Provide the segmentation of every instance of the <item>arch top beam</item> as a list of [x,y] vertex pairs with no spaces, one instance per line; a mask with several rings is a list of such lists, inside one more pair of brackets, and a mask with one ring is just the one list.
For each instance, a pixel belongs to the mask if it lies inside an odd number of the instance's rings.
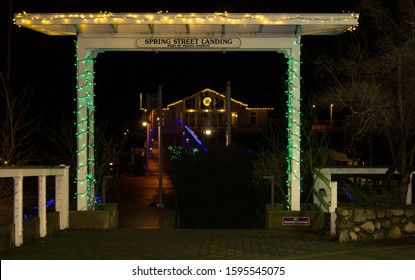
[[336,35],[347,30],[353,30],[358,26],[359,13],[248,13],[162,13],[112,13],[108,12],[102,13],[44,13],[30,14],[23,12],[15,14],[14,22],[17,25],[50,35],[69,35],[115,33],[156,34],[168,33],[183,34],[215,33],[222,34],[260,34],[264,36],[284,36],[295,33],[296,26],[302,25],[302,35]]

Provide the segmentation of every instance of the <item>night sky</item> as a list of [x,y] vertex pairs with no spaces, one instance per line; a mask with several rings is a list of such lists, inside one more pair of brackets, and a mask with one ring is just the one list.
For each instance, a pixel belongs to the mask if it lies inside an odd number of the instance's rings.
[[[163,87],[163,105],[193,94],[206,88],[221,92],[225,92],[227,80],[232,82],[232,97],[248,104],[252,107],[278,107],[285,102],[284,88],[286,61],[282,55],[274,52],[211,52],[181,53],[121,52],[109,52],[98,55],[95,66],[96,121],[108,119],[120,127],[125,122],[139,120],[139,93],[156,93],[159,84]],[[74,118],[76,90],[75,47],[75,36],[49,36],[13,25],[11,26],[10,73],[12,87],[18,93],[24,86],[33,89],[31,110],[42,112],[47,119],[63,116],[68,119]],[[14,0],[12,4],[13,13],[25,11],[29,13],[70,12],[148,12],[167,11],[172,13],[181,12],[220,12],[239,13],[330,12],[334,13],[354,11],[354,1],[312,1],[306,0],[241,2],[243,1],[193,1],[196,5],[189,1],[48,1]],[[308,55],[333,48],[338,36],[303,36],[302,92],[304,96],[313,91],[313,79],[312,66],[307,59]],[[7,62],[7,29],[8,5],[7,0],[1,4],[1,70],[5,74]]]

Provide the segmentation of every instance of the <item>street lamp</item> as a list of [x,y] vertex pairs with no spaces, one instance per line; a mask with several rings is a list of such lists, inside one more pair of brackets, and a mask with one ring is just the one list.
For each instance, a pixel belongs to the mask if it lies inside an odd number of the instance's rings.
[[330,104],[330,127],[332,130],[333,126],[333,108],[334,104]]

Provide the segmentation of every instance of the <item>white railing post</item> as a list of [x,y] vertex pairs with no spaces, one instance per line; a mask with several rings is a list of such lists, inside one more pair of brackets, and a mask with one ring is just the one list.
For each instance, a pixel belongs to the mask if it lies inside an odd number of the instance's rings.
[[46,222],[47,224],[46,211],[46,177],[47,176],[43,175],[42,176],[38,176],[38,205],[39,227],[39,231],[40,237],[45,237],[47,233],[47,227]]
[[69,166],[62,166],[58,167],[39,167],[13,168],[0,168],[0,178],[13,178],[14,182],[13,218],[14,228],[14,241],[16,248],[22,245],[24,240],[23,236],[23,181],[24,177],[34,176],[38,178],[38,203],[39,229],[40,237],[45,237],[47,234],[47,229],[46,180],[47,176],[55,176],[55,199],[56,211],[59,212],[60,218],[60,229],[62,230],[69,227]]
[[55,182],[55,208],[58,213],[59,211],[60,221],[60,231],[69,227],[69,166],[65,166],[63,171],[63,175],[57,176]]
[[19,175],[13,177],[14,181],[14,227],[15,233],[14,231],[15,241],[15,246],[19,247],[19,246],[23,244],[23,170],[20,170]]
[[335,236],[336,234],[336,220],[337,216],[336,212],[337,204],[337,181],[331,181],[330,184],[330,200],[331,198],[329,210],[330,214],[330,232],[332,236]]
[[408,185],[406,199],[406,205],[411,205],[412,203],[413,184],[413,177],[415,173],[415,171],[413,171],[410,175],[410,181]]

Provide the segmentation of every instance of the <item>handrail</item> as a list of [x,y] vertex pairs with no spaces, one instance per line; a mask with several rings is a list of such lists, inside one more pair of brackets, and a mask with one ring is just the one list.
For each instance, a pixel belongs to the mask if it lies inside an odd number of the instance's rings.
[[[315,178],[313,184],[313,193],[320,203],[320,207],[323,206],[330,215],[330,233],[334,236],[336,232],[336,223],[335,225],[336,217],[336,213],[335,211],[337,207],[337,182],[332,181],[322,173],[319,169],[315,169],[314,172]],[[316,184],[319,180],[323,182],[329,193],[330,202],[327,202],[320,192],[320,191],[316,189]]]
[[316,169],[314,172],[316,176],[320,179],[329,187],[330,181],[324,174],[319,171],[321,170]]
[[69,224],[69,166],[56,166],[52,167],[42,166],[8,167],[0,166],[0,178],[13,178],[14,182],[14,230],[15,246],[17,247],[23,244],[23,177],[38,177],[38,192],[39,194],[38,201],[39,229],[40,237],[44,237],[47,235],[46,218],[46,176],[55,176],[55,208],[60,217],[60,229],[62,230],[68,228]]
[[[316,184],[317,180],[314,180],[313,185],[313,193],[316,198],[317,198],[321,205],[325,208],[327,212],[330,212],[330,205],[323,197],[315,187],[315,182]],[[317,169],[314,172],[317,178],[315,179],[320,179],[330,190],[330,180],[323,174]]]
[[313,189],[313,193],[318,200],[321,204],[327,211],[328,213],[330,209],[330,207],[329,203],[327,203],[317,190],[314,187]]

